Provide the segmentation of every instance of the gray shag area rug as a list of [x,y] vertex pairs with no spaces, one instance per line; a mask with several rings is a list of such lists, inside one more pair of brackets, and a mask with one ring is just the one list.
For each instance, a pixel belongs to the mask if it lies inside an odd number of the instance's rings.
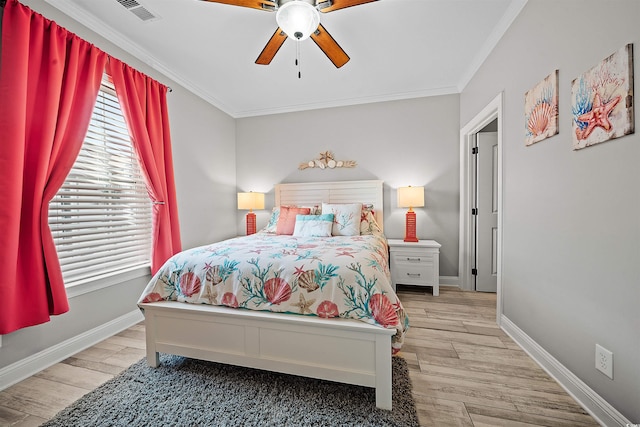
[[406,360],[393,356],[393,411],[388,411],[375,408],[375,390],[369,388],[233,366],[169,355],[161,354],[161,366],[151,369],[143,359],[63,410],[42,426],[52,427],[145,426],[367,426],[419,426],[417,415],[411,392],[411,385]]

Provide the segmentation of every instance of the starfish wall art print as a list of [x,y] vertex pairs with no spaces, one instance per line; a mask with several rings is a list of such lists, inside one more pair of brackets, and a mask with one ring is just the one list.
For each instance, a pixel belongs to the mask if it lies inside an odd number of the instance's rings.
[[633,44],[628,44],[574,80],[573,79],[571,92],[573,121],[573,149],[576,150],[634,133],[633,88]]

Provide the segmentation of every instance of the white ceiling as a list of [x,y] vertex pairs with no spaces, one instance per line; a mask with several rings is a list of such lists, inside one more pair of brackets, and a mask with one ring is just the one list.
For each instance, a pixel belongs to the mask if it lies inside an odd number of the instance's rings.
[[55,7],[140,59],[235,118],[294,111],[456,93],[461,91],[528,0],[383,0],[321,14],[321,23],[352,59],[338,70],[311,39],[300,42],[302,79],[297,76],[295,41],[287,40],[268,67],[253,63],[277,27],[275,13],[242,7],[196,0],[136,0],[159,18],[145,22],[114,0],[45,0]]

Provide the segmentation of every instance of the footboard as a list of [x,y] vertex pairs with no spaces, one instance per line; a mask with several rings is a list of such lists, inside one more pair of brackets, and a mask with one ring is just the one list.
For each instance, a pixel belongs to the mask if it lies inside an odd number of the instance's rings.
[[170,301],[138,304],[145,314],[147,357],[149,365],[157,367],[159,363],[158,352],[173,354],[199,359],[370,387],[376,388],[376,406],[390,410],[392,406],[391,377],[391,337],[395,331],[348,319],[324,319],[316,317],[245,310],[216,306],[188,304]]

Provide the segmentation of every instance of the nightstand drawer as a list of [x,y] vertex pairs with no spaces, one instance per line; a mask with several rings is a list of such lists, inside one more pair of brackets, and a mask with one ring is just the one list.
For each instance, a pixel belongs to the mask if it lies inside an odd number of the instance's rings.
[[391,255],[394,263],[398,265],[415,266],[423,266],[427,265],[432,266],[434,262],[434,253],[418,253],[407,251],[408,252],[394,250]]
[[412,285],[434,286],[433,280],[434,276],[433,266],[427,265],[417,265],[395,264],[395,268],[392,269],[392,279],[394,283]]

